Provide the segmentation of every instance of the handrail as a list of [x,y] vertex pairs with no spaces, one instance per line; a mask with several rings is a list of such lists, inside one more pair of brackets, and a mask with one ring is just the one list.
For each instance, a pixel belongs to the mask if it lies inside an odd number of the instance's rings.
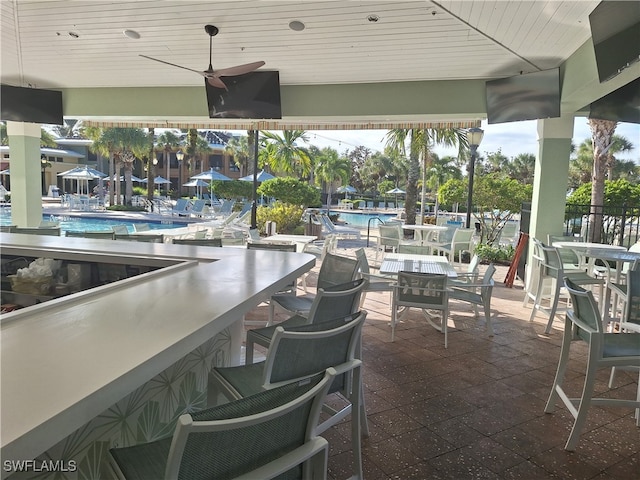
[[378,220],[380,224],[381,223],[384,224],[384,221],[378,216],[374,216],[376,217],[371,217],[368,219],[367,226],[367,241],[366,246],[369,247],[370,227],[371,221],[374,220]]

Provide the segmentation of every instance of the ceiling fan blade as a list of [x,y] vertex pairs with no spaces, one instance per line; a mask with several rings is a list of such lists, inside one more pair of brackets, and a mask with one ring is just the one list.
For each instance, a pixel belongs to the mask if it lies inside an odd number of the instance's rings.
[[246,74],[251,72],[266,64],[264,61],[259,61],[227,68],[217,70],[213,72],[213,76],[216,77],[234,76]]
[[214,76],[207,76],[207,80],[210,85],[216,88],[218,88],[228,90],[224,82],[218,78]]
[[206,77],[205,72],[178,65],[151,57],[144,55],[139,55],[139,56],[158,62],[165,64],[183,69],[197,73]]

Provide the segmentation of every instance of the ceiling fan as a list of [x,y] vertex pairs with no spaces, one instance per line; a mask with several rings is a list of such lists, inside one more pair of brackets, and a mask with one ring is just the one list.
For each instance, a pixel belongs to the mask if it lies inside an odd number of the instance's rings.
[[187,70],[197,73],[205,77],[210,85],[214,87],[227,89],[225,84],[219,77],[237,76],[249,73],[265,65],[265,61],[259,61],[213,71],[212,62],[212,38],[219,33],[219,29],[211,24],[204,27],[210,38],[210,62],[207,70],[201,71],[182,66],[168,62],[144,55],[139,56],[162,63]]

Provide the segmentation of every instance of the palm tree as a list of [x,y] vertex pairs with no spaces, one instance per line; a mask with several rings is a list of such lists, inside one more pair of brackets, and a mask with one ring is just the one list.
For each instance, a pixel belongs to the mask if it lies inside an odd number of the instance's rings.
[[[588,121],[592,134],[593,156],[593,170],[592,181],[591,206],[604,205],[604,186],[605,174],[609,168],[609,164],[612,156],[609,152],[613,145],[613,136],[618,122],[614,121],[589,118]],[[589,230],[591,238],[589,240],[595,242],[599,242],[601,237],[602,223],[602,216],[592,212],[590,216],[590,226]]]
[[[118,165],[122,164],[124,169],[125,188],[124,203],[130,206],[133,192],[131,175],[133,170],[133,164],[137,157],[141,158],[147,153],[148,143],[147,135],[142,129],[134,128],[108,128],[103,131],[101,136],[94,144],[94,148],[101,153],[109,156],[110,161],[109,176],[116,182],[117,190],[116,194],[119,201],[119,182],[117,176],[119,168],[114,168],[114,163]],[[113,205],[114,188],[110,188],[110,204]]]
[[225,153],[231,155],[235,164],[239,169],[240,177],[247,175],[249,162],[253,157],[252,147],[249,143],[249,136],[234,136],[228,143],[225,148]]
[[[426,173],[431,166],[432,162],[430,151],[433,145],[438,144],[449,146],[458,146],[459,156],[463,156],[468,148],[468,144],[465,131],[460,128],[429,128],[427,129],[392,129],[387,134],[387,146],[407,158],[407,141],[409,145],[409,163],[405,201],[406,223],[411,224],[415,223],[415,218],[417,198],[417,187],[421,166],[423,171],[423,201],[426,184]],[[424,220],[424,206],[420,217]]]
[[351,172],[349,160],[345,156],[340,156],[336,150],[329,147],[320,150],[320,154],[316,159],[316,164],[314,173],[316,183],[325,183],[327,194],[327,213],[329,213],[333,189],[333,183],[340,180],[343,184],[347,184]]
[[535,165],[536,158],[534,154],[527,153],[523,153],[518,155],[505,165],[504,166],[504,170],[510,178],[517,180],[524,184],[533,184]]
[[52,129],[55,134],[62,138],[76,138],[82,136],[82,121],[74,119],[64,119],[64,125],[55,125]]
[[169,130],[167,130],[159,136],[157,140],[156,145],[157,150],[163,152],[163,165],[166,171],[165,176],[168,181],[170,178],[170,154],[181,145],[180,137],[173,132]]
[[283,131],[281,136],[275,133],[266,131],[261,133],[264,138],[269,142],[276,146],[269,153],[269,157],[268,162],[272,171],[295,175],[302,179],[308,179],[312,169],[312,162],[307,148],[299,146],[295,143],[300,139],[307,144],[308,140],[305,130],[290,130],[288,131]]

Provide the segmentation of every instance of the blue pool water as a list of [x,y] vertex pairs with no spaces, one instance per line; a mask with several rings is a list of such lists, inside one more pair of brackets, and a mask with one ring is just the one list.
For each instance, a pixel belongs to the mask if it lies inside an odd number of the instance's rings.
[[[117,225],[125,225],[130,233],[135,233],[134,223],[140,224],[145,223],[149,224],[150,229],[162,229],[182,227],[184,223],[162,223],[155,221],[141,221],[117,219],[108,219],[88,217],[76,217],[61,215],[43,215],[43,221],[58,221],[62,231],[99,231],[103,230],[107,231],[111,230],[111,227]],[[2,215],[0,218],[0,225],[6,225],[11,224],[10,216]]]
[[[370,219],[376,219],[378,218],[384,222],[396,216],[395,214],[371,213],[347,213],[343,211],[330,211],[331,214],[339,214],[339,220],[343,221],[348,224],[357,227],[366,228]],[[370,226],[372,227],[376,227],[381,222],[377,220],[372,220]]]

